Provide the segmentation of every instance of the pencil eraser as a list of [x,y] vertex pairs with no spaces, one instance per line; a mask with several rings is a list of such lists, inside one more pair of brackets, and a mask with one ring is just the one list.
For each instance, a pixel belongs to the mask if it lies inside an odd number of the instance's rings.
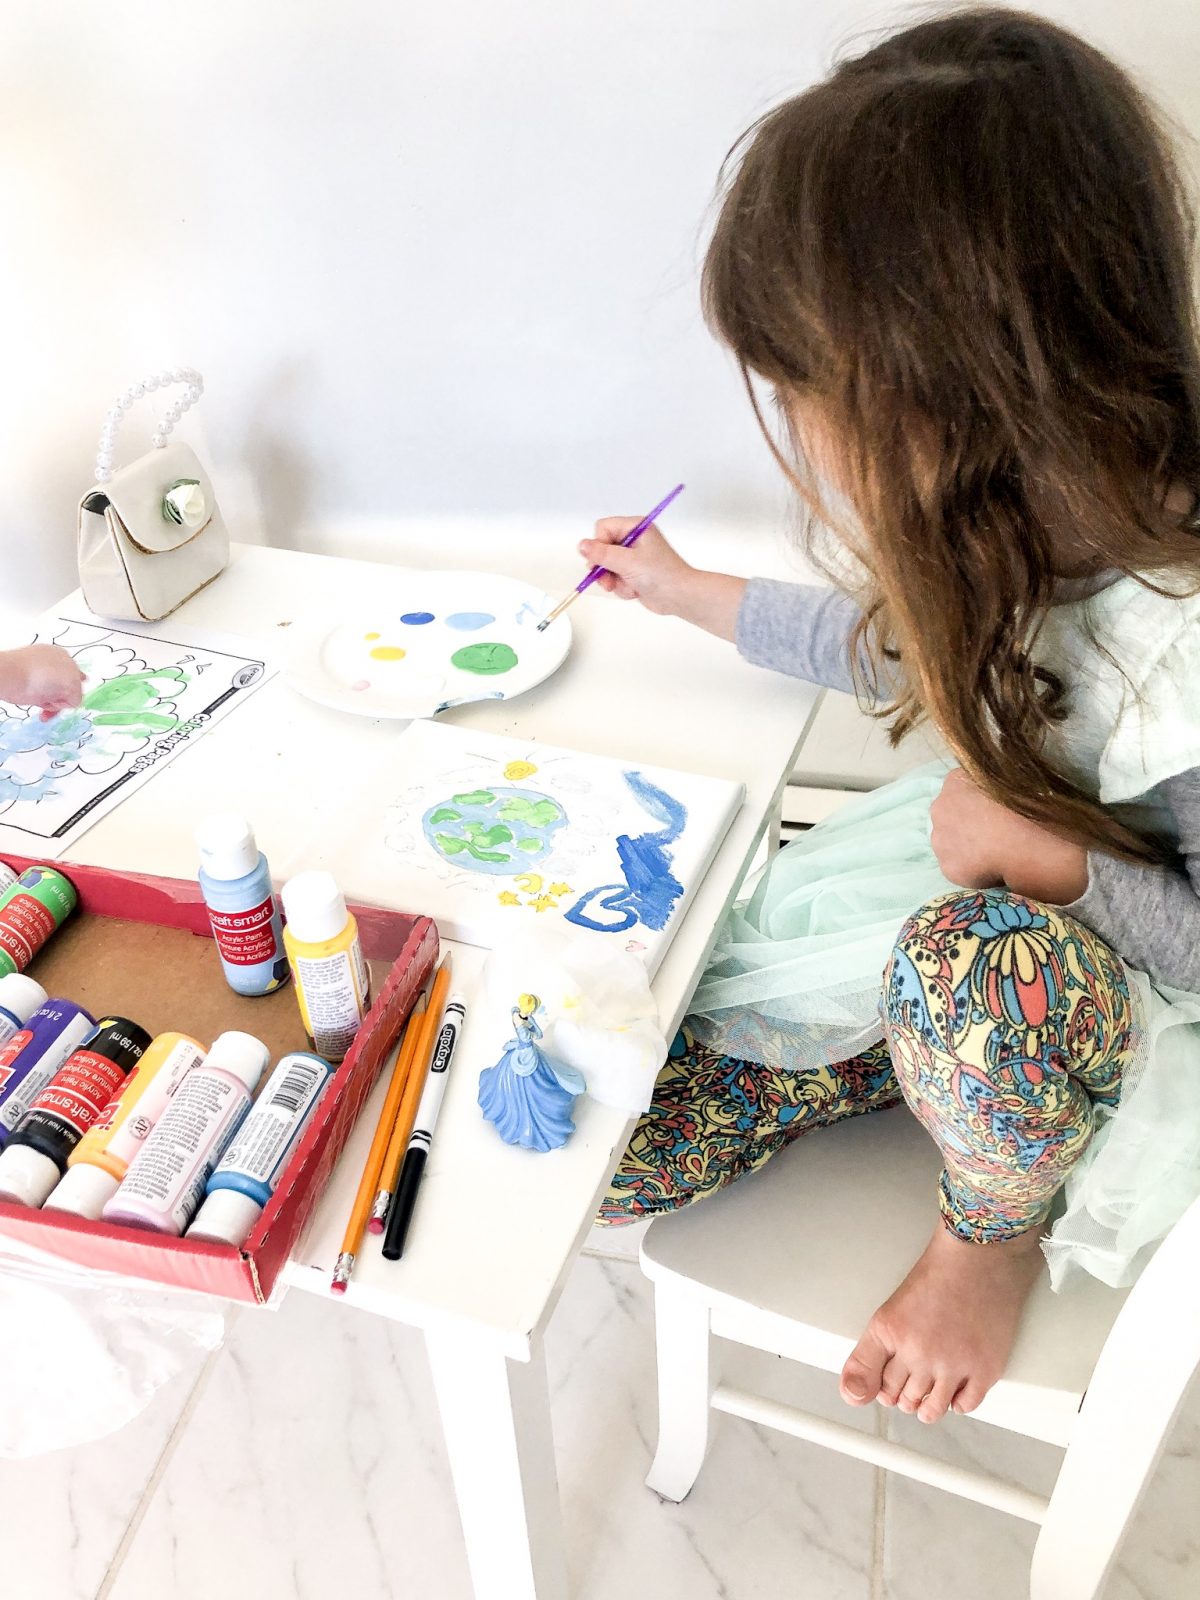
[[338,1295],[344,1295],[348,1286],[345,1281],[334,1280],[331,1284],[331,1293]]

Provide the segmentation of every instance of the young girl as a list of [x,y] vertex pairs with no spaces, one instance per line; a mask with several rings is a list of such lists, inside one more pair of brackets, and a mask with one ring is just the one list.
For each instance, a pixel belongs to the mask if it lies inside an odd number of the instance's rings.
[[941,1148],[940,1222],[921,1260],[869,1324],[841,1376],[847,1402],[896,1405],[928,1422],[976,1407],[1005,1365],[1056,1196],[1068,1178],[1067,1213],[1045,1245],[1054,1270],[1076,1263],[1111,1282],[1126,1282],[1200,1187],[1200,381],[1188,233],[1177,168],[1145,100],[1119,68],[1066,31],[1000,8],[944,16],[890,38],[762,119],[744,140],[704,267],[706,313],[739,362],[757,412],[756,380],[772,387],[785,432],[775,456],[843,548],[841,592],[693,570],[653,528],[631,549],[618,545],[632,519],[605,519],[581,554],[610,568],[609,590],[728,638],[754,663],[873,699],[897,737],[928,718],[957,758],[854,803],[777,856],[751,900],[732,917],[601,1213],[613,1223],[669,1210],[718,1190],[807,1130],[905,1099]]

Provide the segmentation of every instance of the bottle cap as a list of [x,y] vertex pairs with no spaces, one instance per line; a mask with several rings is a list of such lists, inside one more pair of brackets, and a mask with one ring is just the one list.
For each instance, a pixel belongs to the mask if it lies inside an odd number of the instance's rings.
[[347,924],[348,916],[345,898],[331,873],[318,870],[300,873],[292,878],[282,887],[281,896],[288,925],[294,938],[306,943],[323,943],[340,935]]
[[21,973],[11,973],[0,979],[0,1007],[25,1024],[38,1009],[47,1003],[48,994],[38,982]]
[[52,1159],[29,1146],[10,1144],[0,1155],[0,1199],[39,1209],[60,1180],[60,1169]]
[[119,1187],[119,1180],[108,1172],[97,1166],[82,1161],[70,1167],[45,1202],[45,1209],[62,1211],[91,1220],[100,1220],[104,1206]]
[[221,1034],[214,1040],[201,1069],[217,1069],[226,1071],[239,1078],[251,1093],[255,1090],[269,1061],[269,1048],[254,1036],[238,1031],[229,1031]]
[[249,1235],[263,1208],[249,1196],[235,1190],[222,1188],[215,1190],[206,1197],[187,1233],[189,1239],[206,1240],[234,1245],[240,1247]]
[[231,813],[220,813],[209,817],[197,828],[195,836],[199,849],[202,870],[213,879],[230,881],[240,879],[256,869],[259,858],[259,852],[252,829],[244,817]]

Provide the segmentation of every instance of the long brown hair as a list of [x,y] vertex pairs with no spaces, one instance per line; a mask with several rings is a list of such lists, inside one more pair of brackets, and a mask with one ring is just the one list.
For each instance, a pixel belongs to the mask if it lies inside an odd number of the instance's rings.
[[[894,741],[927,715],[971,776],[998,802],[1071,838],[1138,861],[1161,859],[1162,844],[1141,839],[1053,767],[1043,750],[1047,730],[1067,713],[1063,684],[1034,666],[1029,653],[1063,561],[1086,570],[1118,569],[1157,589],[1180,573],[1200,586],[1200,537],[1164,502],[1168,486],[1200,491],[1200,363],[1193,297],[1191,215],[1170,145],[1143,95],[1114,63],[1073,35],[1036,17],[1005,9],[967,9],[921,23],[840,64],[828,79],[768,113],[735,145],[703,277],[708,321],[737,356],[765,433],[752,375],[771,383],[783,406],[810,403],[836,442],[840,482],[856,513],[864,614],[852,650],[885,695]],[[825,511],[812,472],[773,445],[812,507]]]

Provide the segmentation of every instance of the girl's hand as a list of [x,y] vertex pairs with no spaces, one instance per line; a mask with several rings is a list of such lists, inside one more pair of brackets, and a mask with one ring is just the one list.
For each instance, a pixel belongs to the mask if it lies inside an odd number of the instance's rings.
[[952,882],[968,888],[1005,887],[1033,899],[1057,905],[1069,904],[1083,895],[1088,883],[1087,850],[1012,812],[988,798],[960,768],[950,771],[931,809],[933,850],[943,875]]
[[636,599],[653,613],[677,616],[727,640],[733,641],[746,580],[692,567],[679,556],[653,523],[633,546],[626,548],[620,543],[640,519],[629,517],[610,517],[597,522],[595,538],[581,542],[580,553],[589,565],[601,565],[608,570],[596,583],[624,600]]
[[55,646],[35,644],[14,651],[0,652],[0,698],[17,705],[40,707],[42,721],[49,721],[63,709],[80,705],[83,692],[83,676],[72,657],[65,651]]
[[609,570],[596,582],[608,591],[623,599],[637,599],[649,610],[658,614],[677,614],[691,578],[697,576],[696,571],[678,555],[653,523],[632,547],[624,548],[620,543],[641,519],[631,517],[609,517],[597,522],[595,537],[581,542],[580,553],[589,565],[602,565]]

